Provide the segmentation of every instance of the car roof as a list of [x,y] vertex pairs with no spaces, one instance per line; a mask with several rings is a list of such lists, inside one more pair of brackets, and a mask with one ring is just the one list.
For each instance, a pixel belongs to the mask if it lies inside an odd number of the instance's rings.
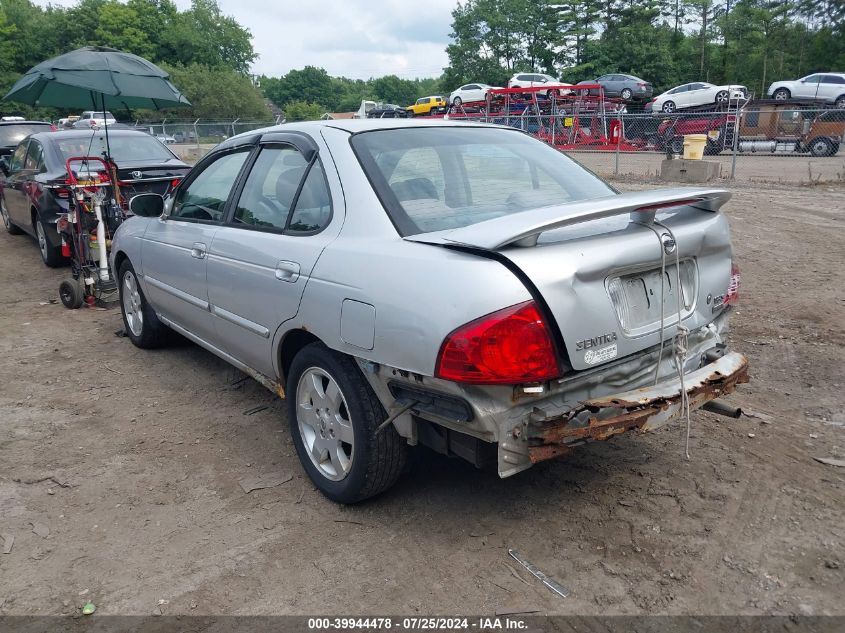
[[52,125],[51,123],[42,121],[18,120],[11,120],[9,121],[0,121],[0,125],[4,126],[13,125],[43,125],[48,126]]
[[[31,135],[31,138],[35,138],[39,140],[47,139],[54,140],[88,138],[94,133],[101,133],[105,136],[105,128],[101,128],[96,130],[89,128],[77,129],[62,130],[54,132],[41,132]],[[109,137],[114,137],[141,136],[150,138],[150,134],[142,130],[126,129],[115,129],[108,126],[109,130],[108,133]]]

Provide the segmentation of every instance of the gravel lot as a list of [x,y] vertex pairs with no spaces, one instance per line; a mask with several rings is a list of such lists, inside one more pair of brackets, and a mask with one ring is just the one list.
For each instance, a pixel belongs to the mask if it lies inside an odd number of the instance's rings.
[[[509,608],[564,614],[845,614],[845,528],[842,523],[845,468],[820,464],[813,457],[845,457],[845,354],[845,244],[843,187],[786,188],[737,185],[728,209],[743,277],[740,306],[734,317],[733,347],[749,355],[753,380],[729,400],[758,414],[735,421],[695,412],[690,461],[684,460],[682,424],[649,435],[620,437],[582,449],[572,459],[547,463],[507,480],[419,449],[412,472],[387,494],[355,508],[327,502],[305,479],[290,441],[282,402],[208,353],[188,343],[155,352],[142,352],[114,334],[121,326],[119,310],[67,310],[52,301],[67,270],[46,270],[31,239],[0,235],[0,614],[74,614],[90,599],[99,614],[292,614],[458,613],[482,615]],[[511,546],[572,591],[566,600],[553,595],[507,557]],[[279,470],[293,477],[279,487],[243,493],[240,479]]]

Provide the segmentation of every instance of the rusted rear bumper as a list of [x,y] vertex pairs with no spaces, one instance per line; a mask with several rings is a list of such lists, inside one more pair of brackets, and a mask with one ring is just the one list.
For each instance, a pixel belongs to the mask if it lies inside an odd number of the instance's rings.
[[[653,430],[681,416],[682,412],[681,382],[677,379],[664,382],[652,387],[646,387],[583,402],[565,415],[528,424],[529,459],[534,463],[566,454],[572,445],[588,440],[603,440],[634,428],[642,432]],[[690,409],[697,409],[707,402],[734,391],[737,384],[748,382],[747,360],[741,353],[730,353],[698,370],[684,375],[684,386],[689,396]]]

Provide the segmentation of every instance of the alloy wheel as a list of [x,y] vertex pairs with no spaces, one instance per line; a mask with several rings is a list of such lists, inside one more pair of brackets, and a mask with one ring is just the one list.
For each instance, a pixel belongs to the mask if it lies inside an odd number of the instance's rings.
[[128,271],[124,274],[123,281],[122,304],[127,325],[133,334],[137,337],[142,336],[143,326],[143,306],[141,297],[136,278],[132,271]]
[[305,448],[312,462],[321,475],[332,481],[340,481],[349,474],[354,456],[354,433],[346,400],[336,380],[324,368],[312,367],[302,373],[297,385],[296,396],[298,429]]
[[6,206],[4,198],[0,197],[0,215],[2,218],[4,225],[7,230],[11,227],[11,223]]
[[40,220],[36,220],[36,228],[37,238],[39,246],[43,259],[47,261],[49,257],[49,246],[47,240],[45,231],[42,223]]

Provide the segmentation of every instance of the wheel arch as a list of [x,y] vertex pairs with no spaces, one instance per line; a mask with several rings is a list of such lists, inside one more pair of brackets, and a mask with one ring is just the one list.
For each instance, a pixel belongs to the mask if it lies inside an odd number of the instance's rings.
[[294,358],[303,348],[312,343],[319,342],[324,343],[319,337],[305,329],[297,328],[289,331],[282,338],[279,344],[277,352],[278,369],[280,374],[280,384],[285,385],[290,368]]

